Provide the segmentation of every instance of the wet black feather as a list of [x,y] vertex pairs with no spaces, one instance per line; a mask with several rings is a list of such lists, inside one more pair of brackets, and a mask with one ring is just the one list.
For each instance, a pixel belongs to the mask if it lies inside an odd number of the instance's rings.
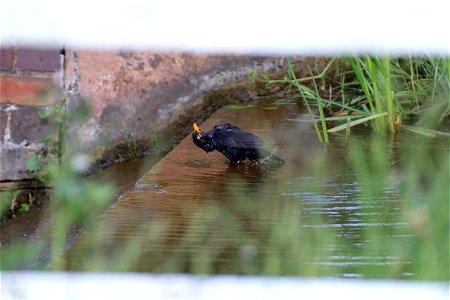
[[271,153],[264,148],[264,142],[257,136],[251,133],[243,131],[239,128],[229,123],[217,125],[207,132],[201,132],[201,135],[195,132],[192,134],[193,142],[200,148],[207,152],[210,152],[216,150],[220,152],[230,160],[230,163],[237,163],[247,160],[254,161],[268,157],[276,161],[284,162],[284,160],[271,154]]

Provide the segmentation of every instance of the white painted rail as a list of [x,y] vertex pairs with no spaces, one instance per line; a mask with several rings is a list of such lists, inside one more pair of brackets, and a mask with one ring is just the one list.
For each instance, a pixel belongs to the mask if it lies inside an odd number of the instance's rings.
[[69,45],[79,47],[111,48],[112,47],[194,51],[201,52],[255,54],[301,54],[328,55],[358,53],[387,54],[433,54],[450,55],[450,17],[450,1],[446,0],[324,0],[320,1],[302,0],[265,0],[251,1],[233,0],[221,1],[199,0],[149,0],[103,1],[80,0],[74,1],[44,0],[2,0],[0,6],[0,25],[3,45],[10,43],[41,45]]
[[223,300],[274,299],[290,299],[315,300],[319,299],[348,300],[378,300],[382,299],[409,300],[443,300],[448,299],[448,283],[429,283],[413,281],[386,281],[343,279],[304,279],[289,277],[258,277],[236,276],[219,276],[203,277],[177,274],[157,275],[129,273],[70,273],[48,272],[2,272],[1,277],[1,299],[19,298],[24,299],[206,299]]

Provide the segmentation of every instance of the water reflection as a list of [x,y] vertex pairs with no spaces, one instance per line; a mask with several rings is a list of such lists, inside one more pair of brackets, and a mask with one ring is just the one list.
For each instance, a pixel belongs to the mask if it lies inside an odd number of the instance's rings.
[[[136,182],[135,187],[129,191],[107,212],[98,225],[69,250],[68,268],[75,269],[144,271],[161,272],[231,273],[253,274],[320,275],[354,277],[361,276],[368,268],[376,276],[392,270],[395,277],[409,277],[408,266],[410,258],[396,248],[399,244],[408,243],[411,235],[401,214],[404,201],[400,186],[398,143],[392,148],[388,139],[376,141],[382,145],[380,153],[374,152],[372,143],[365,137],[352,140],[353,150],[337,137],[329,146],[318,143],[310,123],[290,121],[303,113],[294,105],[281,106],[276,109],[265,109],[264,103],[260,106],[247,107],[243,109],[222,109],[201,126],[206,130],[225,121],[236,124],[244,130],[256,133],[272,147],[279,146],[283,151],[278,154],[290,163],[270,165],[253,163],[230,165],[220,153],[205,153],[193,145],[190,135],[162,160]],[[361,163],[356,165],[348,159],[347,151],[361,157]],[[371,153],[369,160],[365,155]]]

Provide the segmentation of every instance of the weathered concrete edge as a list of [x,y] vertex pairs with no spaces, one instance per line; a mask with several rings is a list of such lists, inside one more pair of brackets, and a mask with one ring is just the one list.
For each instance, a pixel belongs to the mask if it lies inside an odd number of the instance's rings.
[[[250,101],[258,97],[265,96],[273,92],[268,92],[265,84],[261,81],[254,81],[249,77],[250,70],[260,75],[266,73],[276,77],[285,72],[286,68],[283,57],[269,59],[265,58],[263,62],[255,61],[234,70],[228,70],[210,76],[204,75],[203,81],[199,81],[198,87],[180,97],[174,99],[162,107],[158,108],[159,116],[153,123],[155,125],[145,132],[136,128],[127,128],[127,131],[123,131],[120,138],[114,137],[107,127],[102,127],[97,120],[92,118],[79,127],[69,129],[69,135],[74,135],[85,148],[81,149],[90,155],[92,165],[91,172],[99,167],[103,167],[132,158],[144,156],[152,152],[168,151],[191,130],[191,125],[194,120],[200,121],[206,118],[219,108],[225,104]],[[67,91],[73,103],[79,100],[80,96],[77,91],[69,86]]]

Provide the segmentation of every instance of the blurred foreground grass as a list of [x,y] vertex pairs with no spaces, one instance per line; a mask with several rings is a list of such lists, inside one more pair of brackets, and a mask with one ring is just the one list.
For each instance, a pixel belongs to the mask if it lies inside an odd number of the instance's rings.
[[[449,254],[449,165],[448,148],[432,139],[414,135],[406,144],[400,156],[397,142],[386,136],[375,134],[369,137],[351,137],[342,158],[354,175],[354,180],[357,184],[352,197],[359,202],[360,212],[349,212],[350,217],[359,217],[357,230],[342,233],[339,222],[332,224],[327,216],[312,213],[301,197],[282,194],[289,188],[283,182],[264,186],[256,194],[240,193],[239,181],[229,185],[229,197],[227,201],[209,201],[184,213],[192,215],[182,231],[168,220],[157,216],[152,216],[138,228],[119,240],[112,239],[116,229],[105,223],[100,226],[90,226],[106,207],[112,191],[110,186],[97,186],[90,182],[83,182],[69,171],[58,176],[53,191],[53,210],[51,246],[52,264],[43,268],[94,271],[124,271],[189,272],[197,274],[213,274],[218,273],[311,276],[348,276],[355,275],[366,278],[406,278],[430,280],[448,280]],[[2,269],[18,269],[27,262],[37,261],[46,246],[45,241],[28,241],[2,247]],[[315,182],[302,181],[301,191],[324,194],[317,182],[324,182],[328,165],[333,165],[324,153],[315,153],[305,172],[315,178]],[[89,236],[67,256],[67,232],[74,223],[88,229]],[[395,201],[386,197],[386,191],[395,190]]]
[[[58,270],[113,271],[190,272],[197,274],[227,273],[244,274],[318,276],[342,276],[353,274],[367,278],[405,278],[449,281],[449,156],[448,137],[444,135],[415,135],[401,142],[400,133],[393,129],[389,136],[385,131],[362,137],[349,136],[345,140],[346,145],[341,158],[354,175],[355,188],[354,195],[361,203],[360,222],[370,226],[361,226],[356,235],[342,235],[324,216],[310,214],[299,197],[282,195],[288,186],[281,184],[263,186],[258,195],[238,193],[234,183],[229,186],[229,198],[227,202],[209,201],[184,213],[194,215],[174,243],[172,223],[157,216],[151,216],[134,234],[123,237],[119,242],[110,244],[114,228],[91,226],[106,208],[113,195],[113,186],[96,184],[79,177],[74,161],[85,158],[76,152],[77,147],[64,147],[67,151],[62,159],[47,166],[53,187],[51,191],[51,236],[49,241],[30,240],[1,247],[1,266],[2,270],[19,269],[38,261],[43,252],[52,257],[49,267],[37,264],[37,268]],[[434,84],[444,91],[436,98],[434,93],[422,106],[412,95],[407,105],[421,113],[416,120],[430,130],[439,129],[448,112],[448,86],[442,86],[442,77],[450,74],[446,68]],[[383,95],[392,95],[384,80],[369,69],[357,76],[361,81],[365,72],[378,78],[372,84],[362,88],[367,98],[359,98],[360,111],[366,115],[375,115],[381,113],[377,109],[378,81],[383,82]],[[307,173],[320,181],[327,172],[328,158],[324,152],[312,153]],[[90,239],[67,256],[69,230],[74,224],[88,230]],[[381,104],[387,115],[383,117],[387,123],[372,123],[373,127],[391,128],[402,109],[391,103],[392,99]],[[383,201],[386,190],[396,190],[397,201],[384,201],[382,206],[373,206],[374,199]],[[390,69],[389,76],[394,72],[381,59],[378,64],[380,73]],[[323,98],[318,98],[317,87],[310,97],[318,101],[318,107],[322,109]],[[320,189],[315,185],[310,187],[306,180],[300,189],[307,191]],[[323,137],[327,133],[324,113],[320,117]],[[422,76],[423,72],[411,66],[411,76]],[[343,264],[336,260],[329,260],[337,256],[345,257]],[[410,88],[417,89],[419,84],[407,83]],[[396,99],[402,99],[400,91],[395,91]],[[445,110],[439,112],[430,101]],[[448,60],[435,65],[446,67]],[[354,60],[352,65],[362,64],[361,60]],[[424,93],[431,87],[424,87],[420,90]],[[306,90],[299,87],[305,97]],[[281,197],[264,197],[276,194]],[[373,67],[370,59],[367,64]]]

